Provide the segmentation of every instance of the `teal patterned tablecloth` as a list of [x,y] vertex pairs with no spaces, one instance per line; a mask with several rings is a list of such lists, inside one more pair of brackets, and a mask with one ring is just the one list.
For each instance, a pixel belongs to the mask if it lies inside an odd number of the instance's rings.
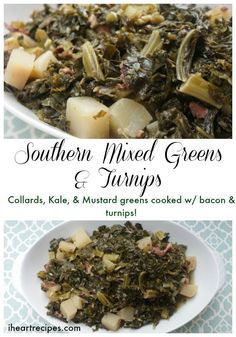
[[53,138],[53,137],[35,128],[21,120],[15,116],[11,113],[5,110],[4,117],[4,138],[13,139],[24,139],[28,138],[33,139],[39,138],[37,139],[44,139]]
[[[190,229],[205,241],[211,248],[220,253],[224,260],[226,268],[226,282],[224,286],[211,302],[197,317],[187,324],[174,332],[183,333],[232,333],[232,223],[229,221],[182,221],[178,223]],[[6,221],[4,229],[5,246],[4,255],[4,269],[5,291],[4,306],[5,328],[7,331],[7,325],[11,323],[14,325],[34,325],[39,326],[47,324],[31,307],[14,288],[12,282],[12,276],[11,272],[15,258],[35,242],[45,233],[63,221]]]

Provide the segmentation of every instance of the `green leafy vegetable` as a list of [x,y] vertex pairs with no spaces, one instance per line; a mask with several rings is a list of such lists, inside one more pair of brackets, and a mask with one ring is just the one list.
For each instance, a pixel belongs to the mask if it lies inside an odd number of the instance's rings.
[[99,64],[97,58],[96,54],[90,42],[88,40],[82,47],[82,55],[83,63],[86,73],[88,77],[91,77],[97,80],[104,80],[104,76],[101,69]]
[[185,81],[188,79],[192,63],[192,60],[195,53],[196,44],[199,36],[199,32],[195,29],[193,29],[186,35],[181,44],[179,48],[176,63],[176,71],[177,79],[181,81]]
[[151,56],[162,47],[162,42],[160,36],[160,32],[156,30],[155,30],[152,32],[147,44],[145,46],[141,52],[141,56],[146,57]]

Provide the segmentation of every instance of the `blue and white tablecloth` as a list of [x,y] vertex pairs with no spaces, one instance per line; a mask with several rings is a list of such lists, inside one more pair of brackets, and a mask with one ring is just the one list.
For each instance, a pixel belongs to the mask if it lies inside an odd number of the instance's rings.
[[40,139],[44,139],[53,138],[53,137],[35,128],[21,120],[15,116],[11,113],[5,110],[4,117],[4,138],[13,139],[24,139],[28,138],[33,139],[39,138]]

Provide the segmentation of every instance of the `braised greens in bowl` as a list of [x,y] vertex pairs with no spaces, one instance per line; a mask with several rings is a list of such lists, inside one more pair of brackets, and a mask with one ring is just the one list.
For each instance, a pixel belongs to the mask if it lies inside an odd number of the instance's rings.
[[150,232],[142,228],[141,224],[133,224],[128,222],[123,225],[103,226],[98,227],[90,236],[82,229],[78,229],[70,238],[51,239],[49,251],[49,260],[42,271],[37,274],[42,281],[41,287],[50,301],[47,306],[48,314],[59,319],[79,323],[84,323],[96,329],[103,327],[113,331],[118,330],[121,326],[129,328],[139,328],[147,324],[157,325],[161,319],[167,319],[174,314],[180,304],[185,302],[185,300],[196,295],[197,287],[192,281],[192,273],[196,266],[196,257],[190,257],[185,254],[187,247],[181,244],[169,242],[169,234],[162,231]]
[[149,5],[76,5],[44,6],[44,10],[34,11],[29,22],[16,21],[5,24],[10,33],[5,36],[5,88],[16,96],[17,100],[36,113],[39,119],[66,132],[81,138],[232,138],[232,43],[231,12],[227,6],[218,6],[211,8],[188,5],[153,4]]

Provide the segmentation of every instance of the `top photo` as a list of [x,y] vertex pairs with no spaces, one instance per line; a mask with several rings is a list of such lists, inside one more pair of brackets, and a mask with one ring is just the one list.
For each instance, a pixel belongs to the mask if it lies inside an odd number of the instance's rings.
[[232,139],[232,18],[231,5],[161,4],[67,4],[59,5],[5,4],[4,9],[5,34],[4,39],[4,97],[5,115],[4,134],[5,138],[68,138],[107,139],[112,138],[137,139]]

